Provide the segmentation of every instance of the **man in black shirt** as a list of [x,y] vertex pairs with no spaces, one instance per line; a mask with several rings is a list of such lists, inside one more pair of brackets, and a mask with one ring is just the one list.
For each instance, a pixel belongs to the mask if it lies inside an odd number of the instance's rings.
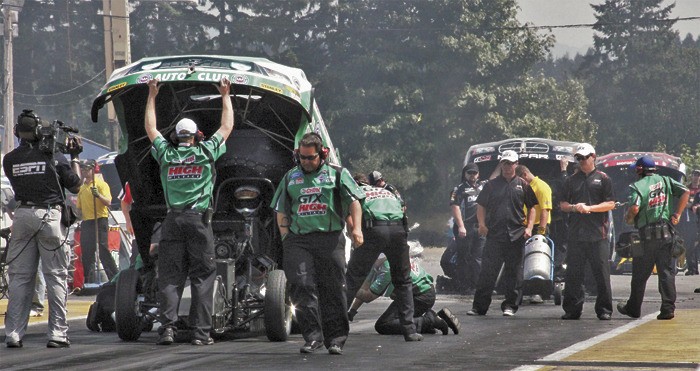
[[[476,212],[477,206],[476,199],[487,181],[479,181],[479,168],[475,163],[469,163],[462,169],[462,183],[455,187],[450,196],[450,207],[454,222],[453,229],[455,248],[454,259],[457,263],[451,268],[456,271],[454,275],[450,275],[462,292],[470,293],[474,291],[481,270],[482,256],[486,237],[479,236]],[[449,263],[441,261],[444,270]]]
[[523,247],[526,239],[532,235],[532,229],[526,226],[535,223],[525,223],[525,207],[528,211],[527,216],[534,221],[535,215],[534,207],[538,202],[535,194],[527,182],[515,175],[515,167],[518,162],[518,154],[510,149],[502,153],[500,161],[500,175],[486,183],[477,200],[478,234],[487,237],[482,259],[482,267],[478,280],[472,309],[467,312],[468,315],[485,315],[489,308],[492,294],[501,266],[504,265],[503,276],[505,291],[505,300],[500,304],[504,316],[512,316],[517,312],[522,293],[522,269]]
[[583,284],[586,263],[590,262],[591,270],[597,286],[597,296],[595,306],[596,315],[601,320],[610,320],[612,312],[612,299],[610,279],[609,248],[608,232],[609,228],[608,211],[615,207],[612,184],[608,176],[595,168],[595,150],[590,144],[584,143],[576,147],[575,158],[580,165],[580,171],[571,176],[565,181],[560,202],[561,211],[570,213],[568,232],[567,267],[565,278],[566,290],[562,306],[565,312],[561,319],[575,320],[580,318],[585,298]]
[[65,206],[64,187],[77,194],[80,186],[80,172],[77,155],[83,150],[78,139],[73,137],[67,144],[72,157],[71,164],[60,152],[45,152],[39,149],[38,127],[42,121],[30,110],[24,110],[18,119],[14,134],[20,139],[20,145],[3,158],[3,168],[13,188],[18,205],[14,214],[12,236],[8,248],[9,299],[5,322],[5,340],[7,348],[22,348],[22,340],[27,328],[39,259],[45,279],[49,299],[48,338],[47,348],[63,348],[71,346],[67,334],[66,306],[69,253],[70,246],[66,242],[64,236],[66,226],[61,224],[61,212]]

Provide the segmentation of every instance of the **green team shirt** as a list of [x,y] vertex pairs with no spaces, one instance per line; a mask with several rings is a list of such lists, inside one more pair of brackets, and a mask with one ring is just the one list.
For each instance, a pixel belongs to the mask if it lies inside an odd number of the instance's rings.
[[[373,277],[372,281],[370,285],[370,290],[373,294],[378,295],[390,296],[393,293],[394,287],[391,282],[391,278],[389,262],[385,261],[379,268],[370,273],[370,277]],[[433,284],[433,277],[428,274],[418,262],[417,258],[412,257],[410,260],[411,268],[410,275],[414,290],[418,288],[418,292],[423,293],[431,289]]]
[[[291,219],[290,231],[294,234],[306,234],[314,232],[329,232],[343,230],[345,217],[349,211],[349,206],[352,201],[364,199],[365,195],[353,179],[347,169],[337,170],[339,169],[324,162],[315,172],[305,173],[300,166],[293,167],[283,178],[277,189],[270,206],[276,211],[286,215]],[[339,190],[335,190],[337,183]]]
[[402,219],[404,215],[401,201],[395,194],[388,190],[380,187],[375,187],[368,185],[363,185],[361,188],[365,195],[364,199],[362,202],[363,220],[397,221]]
[[652,174],[641,178],[630,186],[629,204],[639,206],[639,212],[635,219],[635,227],[640,228],[650,224],[662,221],[669,221],[672,214],[671,208],[673,197],[680,197],[689,188],[669,177],[663,176],[656,174]]
[[199,211],[204,211],[210,206],[214,185],[212,172],[214,163],[226,150],[226,146],[221,135],[217,132],[210,139],[203,141],[197,145],[187,147],[183,146],[177,147],[173,146],[160,135],[156,137],[151,148],[151,153],[160,166],[160,176],[168,208],[180,209],[189,208]]

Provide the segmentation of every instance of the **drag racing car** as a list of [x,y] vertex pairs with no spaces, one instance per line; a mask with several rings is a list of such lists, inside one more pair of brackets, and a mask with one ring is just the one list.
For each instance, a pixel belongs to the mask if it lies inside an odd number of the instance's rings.
[[[220,127],[221,97],[215,86],[223,76],[232,81],[231,96],[235,113],[235,129],[226,141],[227,151],[215,164],[216,173],[211,224],[214,232],[217,276],[214,294],[213,335],[231,332],[264,332],[271,341],[285,341],[290,331],[293,318],[293,306],[288,297],[284,272],[281,268],[282,256],[281,242],[273,210],[269,206],[276,187],[286,172],[294,165],[292,154],[302,136],[310,130],[320,134],[329,150],[328,161],[339,165],[340,161],[329,137],[315,101],[312,87],[302,70],[278,64],[262,58],[209,55],[186,55],[143,59],[115,71],[94,101],[91,114],[94,122],[98,121],[100,109],[112,102],[121,129],[120,146],[115,162],[121,183],[129,182],[134,201],[131,216],[145,268],[140,271],[133,269],[122,271],[117,282],[115,317],[118,336],[123,340],[134,341],[157,321],[158,305],[155,287],[147,272],[153,271],[153,258],[146,254],[155,223],[163,220],[167,212],[157,164],[150,154],[151,145],[144,128],[144,115],[149,79],[158,78],[162,85],[156,103],[158,130],[168,139],[178,120],[184,117],[193,118],[207,139]],[[184,327],[189,313],[189,301],[186,288],[179,311]]]

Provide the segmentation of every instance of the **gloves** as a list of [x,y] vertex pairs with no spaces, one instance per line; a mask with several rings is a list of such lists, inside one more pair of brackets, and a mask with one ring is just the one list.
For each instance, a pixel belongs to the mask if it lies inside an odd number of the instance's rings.
[[94,197],[99,198],[100,196],[100,194],[97,188],[96,187],[92,187],[90,188],[92,193]]
[[350,308],[352,309],[348,310],[348,317],[349,321],[353,321],[355,316],[358,312],[356,309]]
[[82,139],[79,137],[68,137],[66,140],[66,152],[73,157],[77,156],[81,153],[83,152]]

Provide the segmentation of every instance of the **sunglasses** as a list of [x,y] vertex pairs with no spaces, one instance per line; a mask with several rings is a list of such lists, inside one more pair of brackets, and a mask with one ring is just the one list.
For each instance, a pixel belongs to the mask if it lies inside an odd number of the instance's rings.
[[305,156],[300,154],[299,157],[302,160],[311,161],[316,159],[319,155],[317,152],[316,154],[312,155]]
[[582,161],[587,159],[591,157],[591,154],[584,156],[579,155],[575,155],[574,158],[578,161]]
[[505,160],[503,161],[501,161],[501,163],[507,166],[511,166],[517,163],[515,162],[513,162]]
[[471,175],[478,174],[478,171],[467,171],[466,173]]

